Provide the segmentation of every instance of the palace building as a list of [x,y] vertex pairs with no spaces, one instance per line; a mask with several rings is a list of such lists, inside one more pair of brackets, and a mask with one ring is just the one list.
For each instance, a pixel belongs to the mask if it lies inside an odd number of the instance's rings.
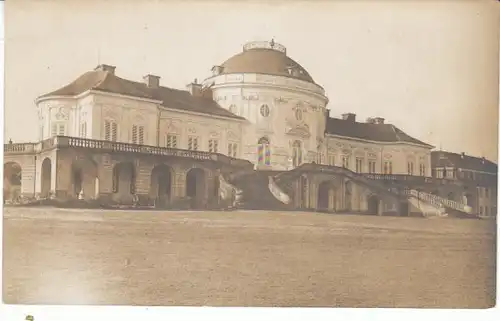
[[[140,204],[174,208],[184,201],[194,208],[219,208],[224,200],[238,191],[243,197],[241,207],[271,209],[307,209],[334,212],[364,212],[373,214],[396,213],[402,215],[440,215],[444,213],[481,214],[485,207],[476,194],[471,195],[471,183],[448,177],[440,177],[432,146],[409,135],[395,125],[376,115],[364,121],[359,121],[354,113],[345,114],[340,118],[331,118],[325,91],[301,65],[287,55],[286,48],[273,40],[268,42],[250,42],[237,54],[211,69],[212,75],[203,81],[194,80],[183,91],[162,85],[160,76],[148,74],[140,81],[121,78],[116,67],[103,64],[77,77],[73,82],[35,99],[39,121],[39,142],[5,144],[5,170],[4,189],[13,190],[16,185],[24,197],[51,198],[62,201],[76,199],[127,205],[136,197]],[[496,196],[496,163],[495,168],[495,184],[488,180],[488,187]]]

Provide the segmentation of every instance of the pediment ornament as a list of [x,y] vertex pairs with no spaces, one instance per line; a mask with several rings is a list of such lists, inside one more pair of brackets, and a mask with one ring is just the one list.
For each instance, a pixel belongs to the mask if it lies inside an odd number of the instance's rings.
[[287,131],[287,134],[290,135],[298,136],[303,137],[310,137],[311,133],[310,135],[309,127],[305,124],[301,125],[298,125],[291,128]]
[[238,140],[239,138],[240,137],[233,132],[234,131],[229,131],[227,135],[228,136],[228,140]]
[[61,106],[58,110],[58,111],[55,116],[57,120],[68,120],[69,116],[69,114],[66,108],[62,107]]

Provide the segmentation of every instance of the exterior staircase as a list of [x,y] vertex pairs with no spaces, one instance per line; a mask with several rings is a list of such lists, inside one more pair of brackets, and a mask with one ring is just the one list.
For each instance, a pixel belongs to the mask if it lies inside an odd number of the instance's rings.
[[[415,200],[418,202],[422,202],[428,205],[426,208],[429,213],[432,213],[428,206],[430,206],[442,214],[439,216],[444,216],[444,213],[450,214],[454,214],[460,216],[465,216],[472,217],[476,216],[472,212],[472,208],[469,206],[461,203],[428,193],[410,189],[404,191],[410,201]],[[420,206],[415,206],[418,208]]]
[[271,171],[254,171],[240,175],[233,176],[230,182],[237,190],[240,190],[239,194],[241,198],[239,208],[251,210],[293,210],[292,206],[285,201],[289,198],[285,191],[284,193],[280,187],[276,185],[271,177],[275,175],[275,172]]
[[349,178],[354,182],[368,187],[380,193],[398,200],[402,198],[406,198],[406,195],[400,193],[398,189],[392,189],[383,184],[378,181],[369,179],[362,175],[343,167],[319,164],[306,163],[301,165],[290,171],[281,173],[275,176],[274,180],[282,189],[287,194],[291,195],[291,181],[298,177],[303,173],[312,172],[330,173],[333,174],[342,175]]

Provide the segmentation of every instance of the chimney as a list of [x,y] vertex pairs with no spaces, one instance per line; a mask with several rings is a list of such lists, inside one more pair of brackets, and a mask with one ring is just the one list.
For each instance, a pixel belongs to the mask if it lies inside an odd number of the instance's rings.
[[115,71],[116,67],[114,66],[104,64],[100,64],[93,70],[98,71],[103,71],[108,72],[113,75],[115,74]]
[[465,157],[465,152],[462,152],[461,154],[461,158],[464,159]]
[[374,123],[377,124],[384,124],[385,120],[384,118],[379,117],[375,117],[374,119]]
[[202,84],[199,84],[196,78],[195,80],[191,83],[187,85],[187,89],[190,93],[192,96],[201,97],[203,93],[202,92]]
[[352,113],[345,113],[343,114],[342,115],[342,119],[347,121],[354,122],[355,122],[356,118],[356,114]]
[[373,124],[375,124],[375,119],[371,117],[370,117],[366,119],[366,123]]
[[157,88],[159,87],[160,77],[155,75],[148,74],[143,77],[144,83],[150,88]]
[[482,164],[485,164],[486,158],[484,157],[482,157]]

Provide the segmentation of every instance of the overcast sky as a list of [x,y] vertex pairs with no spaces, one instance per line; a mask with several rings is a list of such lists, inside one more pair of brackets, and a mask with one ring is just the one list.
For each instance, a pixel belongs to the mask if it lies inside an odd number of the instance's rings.
[[480,1],[392,1],[372,3],[358,1],[276,2],[270,5],[265,2],[165,1],[46,1],[17,0],[6,2],[5,140],[11,138],[15,141],[34,141],[38,136],[34,99],[38,96],[67,84],[86,71],[93,69],[99,62],[114,65],[118,76],[140,81],[146,73],[159,74],[163,85],[180,88],[195,78],[202,79],[209,75],[210,68],[242,50],[242,46],[246,41],[274,39],[287,47],[289,55],[307,69],[317,83],[324,87],[330,99],[329,107],[334,117],[348,111],[356,113],[361,121],[371,116],[380,116],[417,138],[446,150],[497,159],[498,87],[498,12],[494,2]]

